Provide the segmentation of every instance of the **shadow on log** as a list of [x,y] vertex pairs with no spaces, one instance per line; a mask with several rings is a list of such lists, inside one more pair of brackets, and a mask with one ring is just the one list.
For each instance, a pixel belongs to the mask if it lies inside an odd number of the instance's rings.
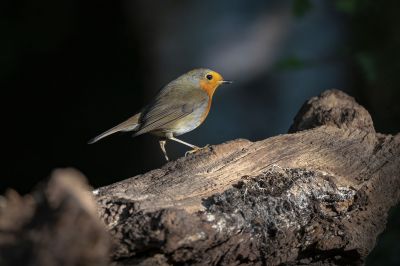
[[[362,264],[374,246],[378,235],[383,231],[389,209],[400,201],[400,134],[393,136],[376,133],[370,115],[350,97],[338,90],[331,90],[311,99],[303,106],[290,129],[290,134],[281,135],[260,141],[237,140],[210,147],[191,155],[166,164],[161,168],[93,191],[95,200],[88,194],[88,188],[76,173],[60,172],[31,196],[22,197],[12,191],[0,201],[0,264],[11,265],[21,262],[25,265],[155,265],[293,265],[301,264],[330,265]],[[111,240],[98,219],[97,213],[110,232]]]
[[377,236],[384,230],[388,210],[400,200],[400,134],[393,136],[376,133],[370,115],[348,95],[336,90],[331,90],[311,99],[303,106],[290,129],[291,134],[281,135],[260,141],[237,140],[210,147],[190,156],[168,163],[162,168],[95,190],[101,216],[115,240],[112,255],[115,265],[169,265],[182,264],[205,265],[221,265],[336,264],[361,264],[374,246]]

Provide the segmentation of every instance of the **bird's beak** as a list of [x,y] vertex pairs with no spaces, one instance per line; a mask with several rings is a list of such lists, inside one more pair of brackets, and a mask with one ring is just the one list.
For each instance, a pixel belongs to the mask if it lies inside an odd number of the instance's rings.
[[220,84],[231,84],[234,82],[232,81],[226,80],[222,80],[221,82],[220,80]]

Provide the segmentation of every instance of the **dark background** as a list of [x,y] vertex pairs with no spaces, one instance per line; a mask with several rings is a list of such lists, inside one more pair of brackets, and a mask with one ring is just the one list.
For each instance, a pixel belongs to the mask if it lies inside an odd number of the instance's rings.
[[[197,145],[214,144],[237,138],[256,140],[287,132],[294,116],[304,101],[329,88],[339,88],[355,97],[371,114],[378,132],[395,134],[400,131],[400,31],[400,1],[344,0],[283,0],[161,1],[148,0],[134,1],[103,1],[51,0],[21,1],[2,0],[0,4],[0,30],[1,146],[2,155],[0,192],[10,186],[24,194],[58,167],[72,166],[82,171],[94,187],[106,185],[162,166],[164,162],[155,137],[145,135],[132,139],[129,134],[113,136],[94,145],[85,144],[89,139],[134,114],[165,84],[192,68],[207,67],[220,72],[224,77],[236,81],[233,85],[219,89],[215,95],[211,112],[206,122],[198,129],[183,136],[184,140]],[[387,232],[380,237],[379,244],[368,260],[368,265],[400,265],[400,212],[398,208],[392,211]],[[182,156],[186,147],[171,142],[167,147],[172,159]]]

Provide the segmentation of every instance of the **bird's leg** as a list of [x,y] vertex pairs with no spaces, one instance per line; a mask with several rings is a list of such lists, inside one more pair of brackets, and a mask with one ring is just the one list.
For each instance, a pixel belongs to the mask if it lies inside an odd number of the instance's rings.
[[169,161],[169,159],[167,155],[166,148],[165,150],[166,140],[164,139],[162,140],[160,140],[159,143],[162,151],[164,155],[167,162]]
[[187,146],[190,147],[195,150],[200,149],[200,148],[196,146],[191,144],[178,139],[172,136],[172,137],[167,138],[171,140],[172,140]]
[[192,150],[186,152],[185,155],[186,157],[189,154],[193,153],[204,148],[208,147],[210,145],[206,145],[206,146],[201,148],[197,146],[191,144],[178,139],[172,136],[167,139],[169,139],[177,142],[183,144],[192,148]]

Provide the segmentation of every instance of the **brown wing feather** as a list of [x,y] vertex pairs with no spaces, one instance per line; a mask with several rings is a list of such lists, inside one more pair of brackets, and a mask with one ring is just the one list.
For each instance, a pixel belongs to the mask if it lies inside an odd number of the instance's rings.
[[167,112],[165,112],[156,117],[154,116],[147,120],[143,124],[138,131],[133,134],[133,136],[137,136],[145,133],[157,130],[168,128],[175,122],[192,113],[193,109],[190,109],[186,107],[182,109],[182,106],[176,106],[172,108]]
[[176,89],[161,93],[153,103],[146,108],[140,121],[140,127],[136,133],[132,136],[135,136],[149,132],[158,130],[167,129],[173,127],[174,123],[188,115],[198,108],[202,107],[206,103],[208,103],[208,95],[199,89],[185,88],[181,89],[174,87]]

